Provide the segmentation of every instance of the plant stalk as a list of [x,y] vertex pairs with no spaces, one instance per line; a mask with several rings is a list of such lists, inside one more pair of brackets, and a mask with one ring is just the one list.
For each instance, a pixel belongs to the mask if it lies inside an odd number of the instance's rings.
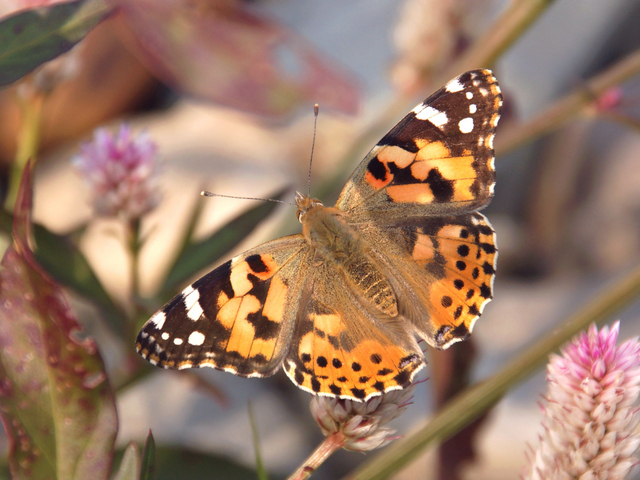
[[537,139],[546,134],[555,130],[589,106],[601,95],[607,90],[620,84],[640,73],[640,48],[591,79],[584,82],[581,87],[556,102],[527,122],[517,125],[500,132],[496,137],[496,155],[499,157]]
[[8,195],[5,202],[5,206],[8,211],[13,211],[23,171],[25,166],[30,159],[31,161],[31,169],[35,165],[40,142],[42,111],[45,96],[39,93],[35,93],[25,98],[18,98],[21,114],[21,123],[18,137],[18,141],[16,155],[11,170],[11,175]]
[[344,436],[340,431],[327,436],[324,440],[309,457],[287,480],[305,480],[309,478],[331,455],[344,446],[345,442]]

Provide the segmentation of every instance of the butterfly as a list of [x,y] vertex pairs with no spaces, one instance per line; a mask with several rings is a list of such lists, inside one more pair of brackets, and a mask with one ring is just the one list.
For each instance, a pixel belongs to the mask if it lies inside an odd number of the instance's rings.
[[137,338],[136,350],[152,364],[165,368],[182,369],[207,366],[245,377],[270,377],[281,368],[298,387],[314,394],[363,401],[385,392],[406,387],[426,362],[417,338],[440,350],[466,338],[492,296],[497,256],[495,233],[487,219],[477,211],[487,205],[494,194],[495,176],[493,142],[502,104],[500,89],[491,71],[479,69],[460,74],[417,106],[386,134],[361,162],[344,187],[334,207],[325,207],[319,200],[296,193],[297,216],[302,225],[302,233],[273,240],[245,252],[208,273],[173,298],[143,326]]

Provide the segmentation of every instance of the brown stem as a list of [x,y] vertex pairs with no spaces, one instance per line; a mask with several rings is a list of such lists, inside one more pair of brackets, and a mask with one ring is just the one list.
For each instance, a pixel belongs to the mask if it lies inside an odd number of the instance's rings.
[[496,153],[498,157],[538,138],[547,133],[557,129],[561,125],[581,112],[608,89],[624,82],[640,72],[640,48],[584,83],[582,87],[559,100],[530,120],[500,132],[496,137]]
[[472,45],[462,53],[458,59],[437,78],[433,82],[437,87],[463,72],[481,67],[491,67],[494,63],[523,33],[555,0],[520,0],[513,2],[480,38],[476,39]]
[[326,437],[324,440],[308,458],[287,480],[304,480],[309,478],[319,467],[326,460],[336,451],[343,447],[345,443],[345,438],[341,432],[336,432]]

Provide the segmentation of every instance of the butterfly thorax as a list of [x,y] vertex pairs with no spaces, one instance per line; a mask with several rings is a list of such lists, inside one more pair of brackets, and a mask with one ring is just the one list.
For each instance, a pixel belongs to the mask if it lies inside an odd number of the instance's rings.
[[303,235],[315,254],[311,256],[316,268],[326,264],[333,271],[339,272],[350,287],[353,294],[368,301],[377,309],[391,316],[396,316],[398,312],[396,296],[382,268],[372,255],[371,248],[356,229],[350,225],[348,216],[343,210],[324,206],[320,201],[298,193],[296,197],[298,208],[298,217],[303,227]]

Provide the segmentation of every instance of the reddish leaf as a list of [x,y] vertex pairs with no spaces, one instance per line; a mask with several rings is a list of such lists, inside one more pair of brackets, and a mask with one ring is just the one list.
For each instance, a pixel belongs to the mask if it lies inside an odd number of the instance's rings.
[[14,479],[62,478],[67,479],[104,479],[109,472],[117,426],[114,398],[106,376],[103,363],[92,340],[77,338],[81,328],[72,315],[58,287],[47,278],[35,261],[27,241],[30,227],[31,193],[29,169],[27,165],[18,197],[14,219],[14,244],[7,249],[2,260],[0,276],[0,415],[10,440],[10,468]]
[[135,0],[111,0],[119,6],[139,51],[141,60],[164,81],[190,94],[214,101],[233,108],[262,115],[279,116],[290,113],[302,103],[319,103],[325,108],[330,108],[351,114],[356,112],[358,105],[358,90],[354,81],[344,71],[322,57],[302,38],[272,21],[261,18],[249,12],[242,3],[228,0],[213,0],[199,3],[200,9],[185,0]]

